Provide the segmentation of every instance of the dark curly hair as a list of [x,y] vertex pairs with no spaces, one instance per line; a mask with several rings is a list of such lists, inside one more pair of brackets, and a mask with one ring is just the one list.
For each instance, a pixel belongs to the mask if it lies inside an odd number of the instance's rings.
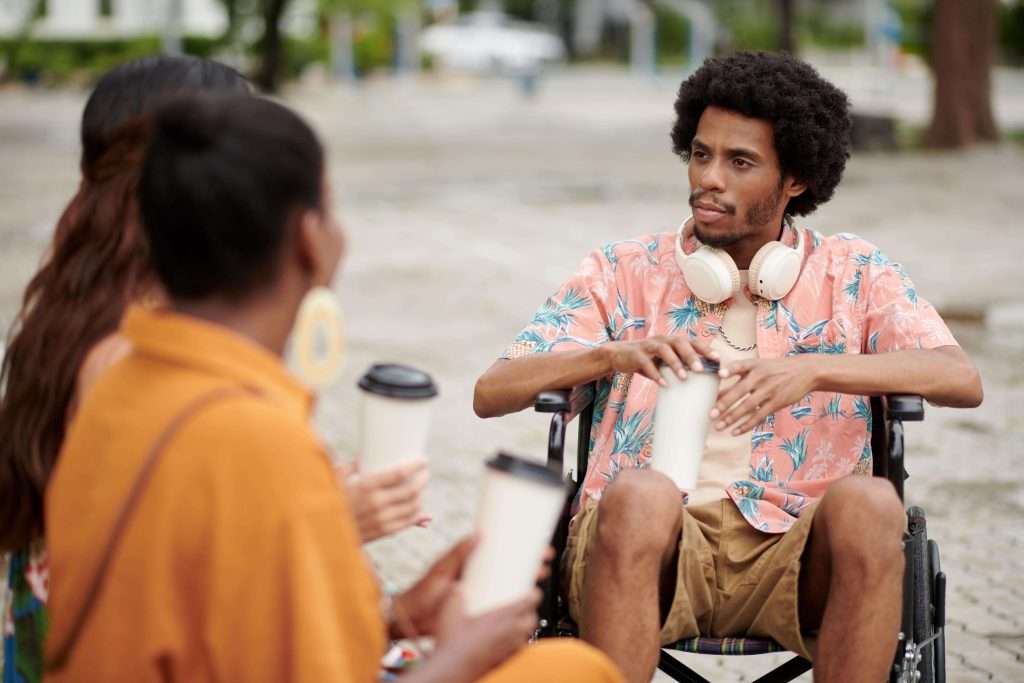
[[671,133],[674,152],[689,163],[691,146],[701,115],[708,106],[716,106],[748,117],[769,121],[774,127],[774,142],[783,175],[790,175],[807,186],[805,192],[789,201],[786,214],[803,216],[811,213],[821,204],[829,200],[840,180],[848,158],[851,123],[848,99],[844,93],[820,76],[813,67],[788,54],[755,52],[741,52],[726,57],[709,59],[692,75],[681,84],[675,104],[677,118]]

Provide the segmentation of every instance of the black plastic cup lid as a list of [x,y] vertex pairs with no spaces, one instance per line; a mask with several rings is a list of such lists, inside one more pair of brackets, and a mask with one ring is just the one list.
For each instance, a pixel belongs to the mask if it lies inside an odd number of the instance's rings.
[[[720,369],[720,364],[718,361],[702,357],[700,360],[702,367],[700,372],[712,374],[717,374]],[[692,368],[687,368],[687,372],[693,372]]]
[[[701,370],[695,371],[689,366],[684,364],[684,367],[687,373],[697,372],[709,374],[717,374],[720,369],[720,362],[704,357],[700,357],[701,366]],[[657,358],[656,364],[659,368],[667,365],[661,360]]]
[[371,366],[359,380],[358,386],[369,393],[390,398],[407,399],[427,399],[438,395],[438,388],[429,374],[420,370],[404,365],[379,363]]
[[527,478],[544,485],[561,488],[566,486],[562,479],[561,473],[556,471],[545,465],[519,457],[502,452],[498,452],[494,457],[486,462],[487,467],[519,477]]

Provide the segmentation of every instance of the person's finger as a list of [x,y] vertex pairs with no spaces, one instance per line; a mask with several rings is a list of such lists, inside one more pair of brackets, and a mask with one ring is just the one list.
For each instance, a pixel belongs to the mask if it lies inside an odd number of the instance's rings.
[[688,340],[690,344],[699,355],[714,360],[719,360],[720,358],[719,354],[713,350],[709,342],[704,340],[699,337],[692,337]]
[[720,422],[723,415],[736,406],[736,404],[754,390],[753,382],[748,376],[727,389],[721,389],[709,417]]
[[727,427],[732,425],[745,416],[756,410],[770,398],[770,391],[763,387],[749,386],[749,392],[738,401],[729,407],[721,416],[718,420],[724,423]]
[[764,421],[767,416],[775,412],[776,408],[770,404],[762,404],[759,409],[755,411],[737,426],[733,428],[732,433],[735,436],[749,431]]
[[453,546],[438,560],[432,566],[428,573],[438,576],[445,576],[455,579],[459,577],[466,562],[478,543],[478,536],[474,534],[464,538]]
[[387,511],[411,506],[418,511],[420,504],[420,491],[410,487],[399,487],[401,488],[363,491],[366,498],[365,508],[382,515]]
[[663,387],[667,386],[667,383],[658,371],[656,366],[652,360],[642,353],[637,363],[639,373]]
[[703,369],[701,358],[691,341],[684,337],[673,337],[668,339],[674,351],[682,360],[687,367],[692,370],[698,372]]
[[376,517],[378,526],[383,530],[385,534],[391,534],[412,525],[420,512],[418,501],[417,503],[390,507],[383,510]]
[[414,522],[414,526],[421,528],[427,528],[433,520],[433,515],[429,513],[422,513]]
[[334,468],[336,476],[340,481],[343,481],[358,471],[358,461],[353,461],[351,462],[341,462],[334,465]]
[[668,343],[659,343],[654,346],[654,352],[661,361],[666,365],[682,380],[686,378],[686,372],[679,354],[675,346]]
[[366,486],[371,486],[375,488],[392,488],[412,480],[419,474],[427,472],[428,462],[422,458],[418,458],[405,463],[372,473],[361,475],[361,483]]
[[720,369],[719,374],[722,379],[737,375],[743,376],[747,374],[758,365],[759,359],[747,359],[730,363]]

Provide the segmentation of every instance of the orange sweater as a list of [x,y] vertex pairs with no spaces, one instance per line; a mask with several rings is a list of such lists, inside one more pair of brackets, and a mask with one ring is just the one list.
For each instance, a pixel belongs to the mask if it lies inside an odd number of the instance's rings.
[[50,649],[65,638],[129,489],[153,440],[188,402],[218,386],[243,385],[258,389],[260,397],[238,396],[216,403],[185,424],[169,444],[116,552],[93,612],[66,667],[48,680],[181,681],[374,681],[385,640],[377,586],[360,549],[358,533],[343,493],[337,486],[326,454],[309,426],[310,396],[288,375],[277,356],[226,329],[184,316],[133,308],[121,330],[133,347],[130,354],[106,373],[84,399],[69,431],[47,495],[47,540],[51,562]]

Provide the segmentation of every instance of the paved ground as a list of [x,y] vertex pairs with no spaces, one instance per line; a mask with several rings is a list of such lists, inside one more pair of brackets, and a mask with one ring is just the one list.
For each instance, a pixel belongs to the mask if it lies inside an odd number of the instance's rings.
[[[594,245],[644,232],[673,228],[686,213],[686,169],[669,152],[668,136],[674,81],[635,82],[603,71],[551,77],[535,100],[522,100],[510,83],[451,79],[405,84],[378,81],[354,92],[306,86],[287,98],[312,120],[329,145],[337,207],[351,235],[351,253],[339,285],[349,321],[349,362],[344,380],[322,398],[317,423],[339,454],[351,453],[355,437],[355,377],[374,359],[400,360],[430,369],[443,387],[431,443],[433,476],[426,505],[437,517],[432,528],[406,532],[369,549],[383,577],[397,586],[406,585],[437,553],[470,528],[481,462],[499,447],[542,458],[545,422],[527,414],[486,422],[472,416],[472,384],[547,295]],[[1024,567],[1020,526],[1024,508],[1024,477],[1019,473],[1024,431],[1024,324],[1021,320],[1019,259],[1024,250],[1021,221],[1024,148],[999,147],[958,154],[871,155],[854,158],[836,198],[806,222],[826,232],[852,231],[877,242],[907,267],[922,293],[958,320],[953,331],[978,362],[985,381],[986,403],[976,411],[929,409],[927,422],[909,427],[909,499],[928,508],[932,536],[940,541],[949,582],[948,680],[958,682],[1023,680],[1024,672],[1024,592],[1016,581]],[[0,90],[0,329],[6,329],[22,289],[44,247],[58,211],[77,183],[76,125],[82,94]],[[700,659],[695,666],[706,675],[751,681],[773,658]],[[1009,98],[1003,110],[1013,120],[1019,98]]]

